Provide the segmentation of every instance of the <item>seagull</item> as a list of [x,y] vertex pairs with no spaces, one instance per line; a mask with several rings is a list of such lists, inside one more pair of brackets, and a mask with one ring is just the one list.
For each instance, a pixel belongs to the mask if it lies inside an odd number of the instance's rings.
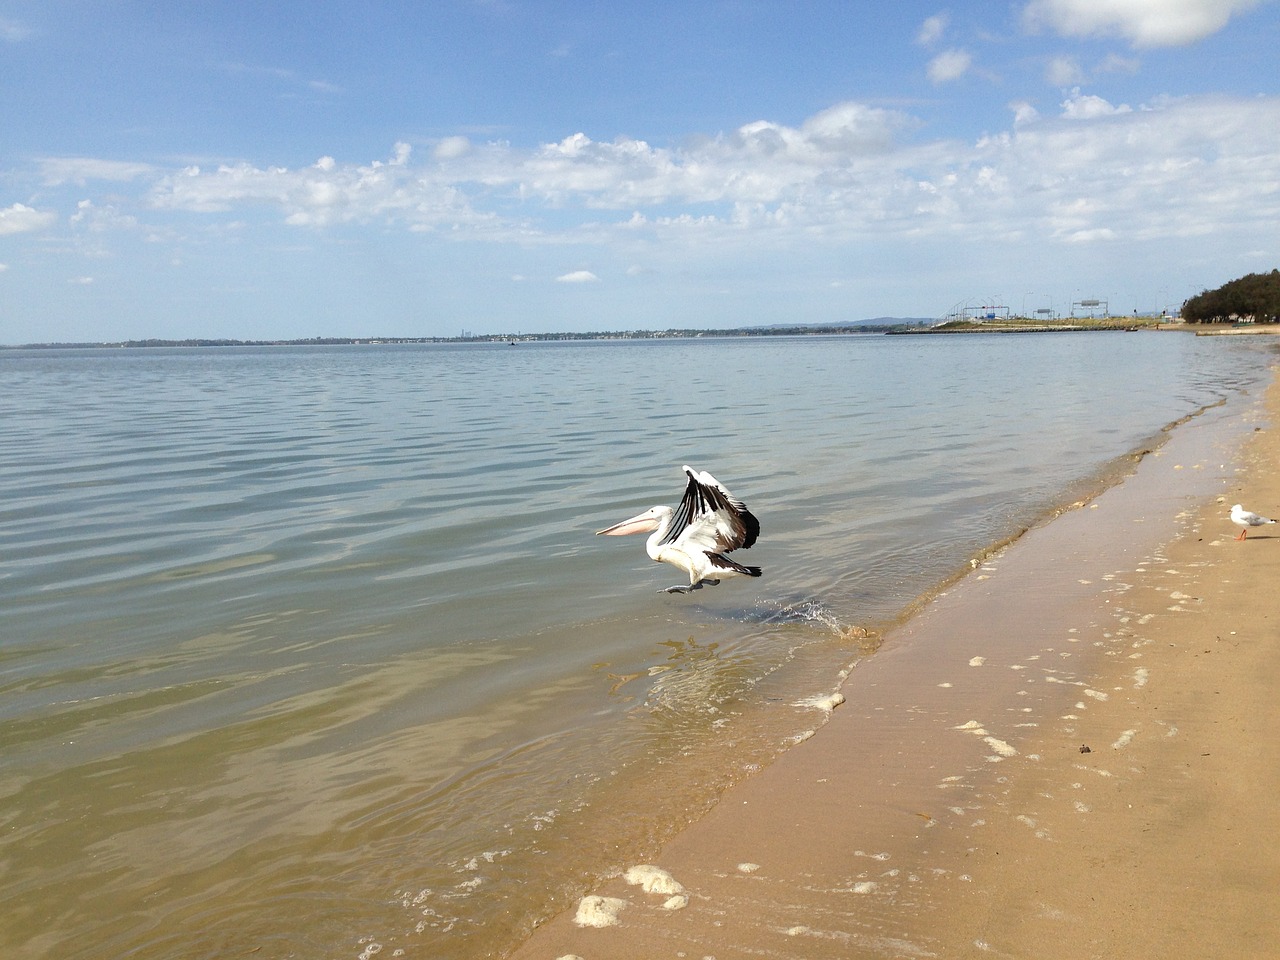
[[1277,521],[1247,510],[1240,504],[1236,504],[1231,508],[1230,517],[1231,521],[1243,528],[1241,532],[1235,539],[1239,541],[1246,539],[1248,528],[1268,524],[1273,524]]
[[712,475],[684,465],[682,469],[689,479],[681,502],[674,510],[668,506],[655,506],[632,518],[598,531],[597,535],[617,536],[645,532],[651,533],[646,544],[647,553],[654,561],[670,563],[689,575],[689,585],[675,585],[658,592],[685,593],[701,588],[704,584],[717,585],[722,578],[734,576],[761,577],[761,567],[743,565],[726,556],[734,550],[751,548],[760,533],[758,519]]

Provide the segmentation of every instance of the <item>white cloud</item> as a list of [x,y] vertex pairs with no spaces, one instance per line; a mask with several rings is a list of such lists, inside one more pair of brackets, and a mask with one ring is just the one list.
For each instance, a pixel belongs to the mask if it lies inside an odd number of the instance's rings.
[[1250,10],[1259,4],[1259,0],[1031,0],[1023,11],[1024,24],[1031,30],[1048,29],[1065,36],[1078,37],[1121,36],[1137,47],[1181,46],[1199,41],[1222,29],[1232,16]]
[[1140,68],[1140,63],[1137,59],[1123,57],[1113,52],[1106,56],[1097,68],[1097,73],[1113,73],[1136,74]]
[[9,264],[0,262],[0,273],[7,272],[10,268]]
[[923,46],[932,46],[942,38],[949,24],[949,15],[945,13],[939,13],[925,19],[921,26],[917,35],[917,43]]
[[556,277],[556,282],[576,284],[591,283],[599,282],[600,278],[595,274],[587,270],[576,270]]
[[119,182],[126,182],[144,178],[156,174],[156,168],[149,164],[136,162],[76,157],[46,158],[39,161],[43,182],[50,187],[70,183],[83,185],[96,180]]
[[[472,144],[458,156],[416,158],[400,144],[390,160],[355,165],[328,158],[298,169],[241,163],[176,171],[155,179],[146,198],[158,210],[217,215],[225,228],[237,223],[242,236],[254,229],[254,208],[278,222],[311,228],[364,223],[460,239],[527,244],[580,244],[601,249],[625,241],[621,264],[633,262],[650,243],[671,250],[735,243],[752,246],[950,238],[977,231],[994,238],[1035,238],[1080,243],[1157,236],[1169,230],[1188,235],[1226,230],[1233,223],[1280,219],[1280,107],[1280,98],[1163,100],[1132,107],[1074,90],[1065,97],[1056,116],[1042,116],[1027,100],[1012,101],[1010,130],[972,143],[902,137],[920,125],[908,114],[854,102],[837,104],[794,126],[763,120],[671,148],[626,138],[600,143],[581,133],[522,151],[506,143]],[[131,226],[114,196],[77,210],[76,226]],[[600,282],[594,272],[574,271],[555,278],[566,283]],[[30,223],[35,211],[19,206],[5,213],[10,224]]]
[[286,223],[301,226],[324,226],[329,224],[380,220],[405,222],[419,231],[465,223],[476,228],[493,218],[475,212],[459,189],[439,178],[428,177],[410,168],[411,148],[405,143],[396,143],[391,160],[360,165],[340,164],[327,155],[308,168],[258,167],[246,163],[224,164],[207,171],[195,165],[157,180],[151,192],[151,205],[159,209],[211,213],[233,211],[250,205],[282,210]]
[[1109,228],[1101,227],[1100,228],[1084,229],[1065,234],[1062,239],[1069,243],[1089,243],[1110,241],[1116,239],[1116,232]]
[[944,52],[933,58],[928,65],[927,72],[929,79],[937,84],[955,81],[964,76],[970,69],[972,65],[972,56],[967,51],[956,49]]
[[1128,105],[1115,106],[1104,99],[1093,95],[1082,95],[1077,87],[1062,104],[1062,115],[1065,119],[1076,120],[1094,119],[1132,112]]
[[132,229],[139,225],[136,217],[122,213],[113,205],[97,206],[89,199],[78,201],[76,212],[68,220],[75,227],[80,227],[95,232],[104,232],[109,230]]
[[436,159],[443,160],[457,159],[466,155],[471,151],[471,142],[466,136],[451,136],[443,139],[437,144],[433,153]]
[[[1275,100],[1233,102],[1204,98],[1168,102],[1133,111],[1107,106],[1088,119],[1077,106],[1077,119],[1045,121],[1019,129],[1016,134],[980,142],[975,152],[1006,179],[1007,191],[988,200],[992,205],[987,227],[1003,227],[1076,244],[1108,240],[1145,241],[1262,229],[1280,213],[1280,106]],[[961,205],[956,219],[969,212]],[[972,168],[973,158],[961,170]]]
[[801,136],[824,151],[839,150],[857,154],[874,153],[891,147],[895,134],[909,124],[903,116],[892,111],[874,108],[855,102],[844,102],[822,111],[805,121],[800,129]]
[[1008,105],[1014,114],[1014,120],[1015,126],[1033,122],[1039,119],[1039,114],[1033,105],[1026,101],[1014,101]]
[[43,230],[57,221],[57,214],[49,211],[40,211],[20,203],[16,203],[9,207],[0,209],[0,235],[6,235]]
[[1046,81],[1052,86],[1064,88],[1078,85],[1084,81],[1085,77],[1084,72],[1074,57],[1066,56],[1058,56],[1051,59],[1046,67],[1045,75]]

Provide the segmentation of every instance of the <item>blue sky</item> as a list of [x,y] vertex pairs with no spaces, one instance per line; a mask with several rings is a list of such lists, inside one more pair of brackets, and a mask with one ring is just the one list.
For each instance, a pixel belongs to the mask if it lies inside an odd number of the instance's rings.
[[1015,312],[1068,311],[1076,299],[1105,298],[1117,313],[1161,309],[1239,275],[1280,267],[1280,6],[1272,0],[1025,0],[951,3],[751,0],[610,3],[539,0],[444,0],[353,4],[0,0],[0,344],[200,337],[417,336],[846,321],[878,316],[941,316],[961,304],[1004,303]]

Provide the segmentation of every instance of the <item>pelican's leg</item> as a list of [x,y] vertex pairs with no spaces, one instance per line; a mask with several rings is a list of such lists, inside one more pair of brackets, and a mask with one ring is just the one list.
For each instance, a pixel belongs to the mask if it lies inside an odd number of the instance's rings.
[[690,585],[677,584],[660,590],[658,592],[686,594],[694,590],[701,589],[702,584],[701,580],[699,583]]

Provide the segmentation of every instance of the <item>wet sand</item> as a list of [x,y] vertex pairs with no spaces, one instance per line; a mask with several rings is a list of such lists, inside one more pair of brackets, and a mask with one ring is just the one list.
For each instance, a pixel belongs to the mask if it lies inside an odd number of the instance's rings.
[[543,926],[513,955],[520,960],[688,957],[1000,957],[1021,958],[1270,957],[1280,942],[1280,804],[1280,712],[1275,702],[1280,680],[1280,526],[1261,527],[1240,543],[1226,515],[1234,501],[1268,515],[1280,515],[1280,386],[1243,414],[1209,413],[1182,426],[1123,483],[1022,537],[927,605],[850,674],[840,689],[845,699],[817,734],[726,794],[711,812],[667,843],[648,868],[599,883],[582,902]]

